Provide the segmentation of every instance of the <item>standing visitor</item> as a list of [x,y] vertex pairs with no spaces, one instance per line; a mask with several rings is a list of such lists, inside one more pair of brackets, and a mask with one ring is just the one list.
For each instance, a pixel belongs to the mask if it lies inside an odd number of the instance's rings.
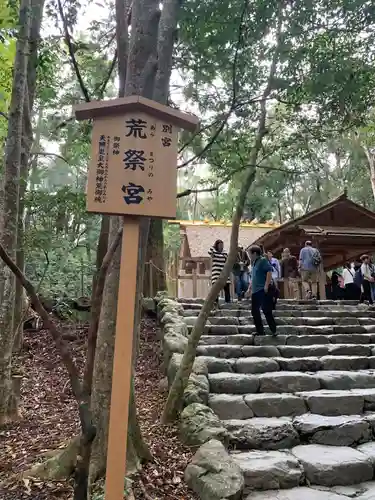
[[[374,279],[375,277],[375,265],[374,265],[372,257],[371,258],[370,256],[369,261],[371,275]],[[375,301],[375,279],[374,282],[371,282],[371,292],[372,300]]]
[[250,248],[249,252],[252,265],[251,296],[251,311],[258,336],[265,334],[260,311],[262,310],[272,334],[276,336],[276,323],[273,314],[273,297],[269,291],[272,279],[272,267],[267,258],[263,257],[262,251],[260,247],[255,245]]
[[279,260],[274,257],[272,251],[267,251],[267,257],[272,267],[272,277],[274,285],[277,286],[278,281],[281,276],[281,270]]
[[305,246],[301,249],[299,257],[299,267],[303,286],[307,299],[317,299],[317,293],[319,277],[319,268],[322,262],[322,258],[319,250],[312,246],[312,241],[306,241]]
[[343,279],[344,279],[345,297],[348,300],[359,300],[360,296],[358,288],[354,281],[355,271],[354,266],[347,262],[344,267],[342,275]]
[[[212,285],[216,282],[220,275],[223,269],[227,259],[229,255],[224,250],[224,245],[222,240],[216,240],[215,244],[210,249],[208,253],[211,258],[211,281]],[[229,275],[227,282],[224,286],[225,302],[229,303],[231,299],[230,294],[230,285],[231,281]],[[216,300],[218,302],[218,296]]]
[[371,287],[374,282],[374,276],[372,272],[372,269],[369,256],[365,254],[361,258],[361,262],[362,262],[360,270],[362,278],[362,288],[361,303],[367,300],[369,304],[373,304],[372,291]]
[[298,262],[296,257],[291,254],[289,248],[285,248],[282,253],[281,270],[281,278],[283,278],[286,286],[286,291],[289,298],[298,299],[298,282],[296,281],[298,277]]
[[247,253],[243,248],[244,247],[239,246],[237,252],[236,261],[233,267],[233,273],[235,281],[235,289],[239,302],[243,299],[248,289],[249,285],[249,271],[250,259]]

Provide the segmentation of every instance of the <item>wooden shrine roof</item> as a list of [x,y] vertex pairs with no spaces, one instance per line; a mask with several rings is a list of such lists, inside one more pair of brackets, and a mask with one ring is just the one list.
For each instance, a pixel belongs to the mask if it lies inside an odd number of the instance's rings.
[[288,247],[294,255],[298,256],[301,247],[303,247],[306,240],[311,239],[314,245],[318,247],[322,253],[325,269],[331,269],[341,265],[346,261],[359,258],[361,254],[375,252],[375,213],[348,199],[345,193],[327,204],[296,219],[287,222],[259,237],[254,243],[263,245],[266,250],[271,250],[276,256],[280,257],[283,248]]
[[[178,221],[183,235],[185,235],[186,243],[184,246],[183,257],[199,260],[209,258],[208,253],[209,248],[213,245],[216,240],[221,239],[224,243],[225,250],[229,250],[229,246],[231,231],[231,224],[221,223],[216,222],[212,223],[204,222]],[[258,238],[275,227],[275,224],[265,224],[245,223],[240,225],[239,236],[239,245],[245,248],[250,245]]]

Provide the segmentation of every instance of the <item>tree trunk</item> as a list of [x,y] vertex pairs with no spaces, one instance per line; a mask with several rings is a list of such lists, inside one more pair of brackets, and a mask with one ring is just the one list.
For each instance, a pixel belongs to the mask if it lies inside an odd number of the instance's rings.
[[98,271],[99,271],[108,247],[109,232],[110,218],[106,215],[102,215],[101,222],[101,227],[97,246],[96,257],[96,273],[94,273],[92,285],[92,299],[93,297],[96,286],[96,280]]
[[[19,195],[20,166],[21,160],[22,140],[23,111],[27,74],[28,54],[29,50],[28,41],[30,30],[30,0],[23,0],[20,7],[19,22],[19,29],[14,67],[14,77],[9,115],[7,140],[6,144],[4,182],[2,187],[3,211],[0,226],[1,242],[8,253],[15,261],[16,253]],[[0,267],[0,343],[1,347],[0,366],[0,425],[13,416],[8,413],[8,406],[11,393],[11,358],[13,346],[13,320],[15,289],[15,279],[11,271],[3,263]]]
[[198,344],[203,333],[207,320],[215,301],[226,282],[235,262],[238,246],[238,238],[240,223],[243,215],[244,207],[249,190],[256,176],[256,166],[259,153],[262,147],[263,138],[266,133],[266,123],[267,111],[266,102],[271,91],[273,79],[275,75],[277,62],[281,43],[281,33],[282,17],[280,11],[278,20],[277,33],[277,44],[273,56],[267,84],[263,92],[262,99],[260,103],[260,111],[257,132],[254,144],[250,154],[248,171],[241,188],[232,221],[232,227],[228,257],[221,274],[218,280],[212,286],[207,296],[190,335],[188,341],[181,363],[169,392],[167,401],[162,416],[162,423],[165,424],[176,419],[181,409],[183,400],[183,394],[186,387],[192,370]]
[[361,143],[362,148],[366,156],[368,163],[369,168],[370,180],[372,190],[374,199],[375,201],[375,157],[367,147],[365,144]]
[[[105,472],[107,443],[113,360],[115,329],[120,259],[120,248],[115,257],[107,276],[99,325],[94,373],[92,397],[92,408],[97,431],[97,435],[93,444],[92,457],[90,465],[90,483]],[[157,71],[161,64],[157,57],[157,39],[160,14],[159,0],[134,0],[132,7],[132,25],[128,56],[122,53],[127,47],[127,43],[119,42],[119,24],[117,32],[119,70],[126,68],[125,95],[142,95],[149,98],[153,97]],[[128,464],[137,464],[139,459],[150,459],[150,454],[142,438],[136,417],[135,401],[131,398],[129,412],[129,429]],[[140,308],[146,245],[149,228],[149,219],[143,219],[141,223],[138,271],[138,279],[134,331],[134,351],[137,351],[137,340],[139,328]],[[111,217],[111,228],[109,242],[113,238],[119,223],[118,217]],[[128,10],[122,5],[116,5],[116,12],[122,23],[124,13]],[[120,97],[124,79],[121,75],[120,80]],[[127,33],[122,30],[123,37]],[[124,59],[128,61],[124,66]]]
[[[31,0],[31,21],[29,41],[29,53],[27,69],[27,80],[23,111],[23,125],[22,134],[23,146],[21,156],[19,198],[19,206],[17,236],[17,246],[16,263],[23,273],[25,267],[23,242],[24,236],[24,216],[25,206],[24,199],[26,191],[29,174],[29,169],[30,153],[33,140],[33,133],[31,121],[31,117],[35,96],[37,71],[38,57],[38,47],[40,36],[40,32],[43,14],[44,0]],[[19,350],[22,344],[23,334],[23,321],[25,302],[25,297],[23,288],[17,280],[15,289],[14,326],[14,351]]]
[[[164,0],[163,7],[159,24],[158,42],[157,46],[158,64],[153,95],[154,100],[163,104],[167,103],[172,65],[172,57],[174,45],[176,38],[178,12],[181,2],[180,0]],[[152,297],[159,291],[166,290],[167,286],[165,271],[166,267],[165,263],[164,248],[163,221],[159,219],[151,219],[147,245],[146,263],[150,263],[145,266],[144,296]]]
[[[107,273],[102,301],[102,306],[98,328],[91,400],[92,416],[94,424],[96,428],[96,436],[92,445],[89,476],[90,478],[89,482],[92,482],[104,474],[106,463],[106,454],[108,435],[108,428],[110,401],[112,382],[112,375],[114,344],[116,321],[116,312],[118,292],[118,279],[120,271],[120,266],[121,244],[120,244],[112,260]],[[110,242],[115,238],[119,228],[120,217],[111,217],[110,224],[109,240]]]
[[160,219],[151,219],[147,245],[146,258],[146,262],[144,274],[144,278],[143,295],[146,297],[154,297],[158,291],[166,290],[165,260],[164,255],[163,221]]

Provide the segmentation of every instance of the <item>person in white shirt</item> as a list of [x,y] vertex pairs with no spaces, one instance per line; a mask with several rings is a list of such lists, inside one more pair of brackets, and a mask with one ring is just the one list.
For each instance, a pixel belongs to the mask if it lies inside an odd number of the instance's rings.
[[354,265],[347,262],[344,267],[342,275],[344,281],[345,293],[345,298],[348,300],[359,300],[359,290],[357,286],[354,282],[354,278],[355,274]]

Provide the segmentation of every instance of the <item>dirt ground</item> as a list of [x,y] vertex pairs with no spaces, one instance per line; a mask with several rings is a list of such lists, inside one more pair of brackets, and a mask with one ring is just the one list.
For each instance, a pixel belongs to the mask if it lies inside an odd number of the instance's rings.
[[[66,372],[57,354],[50,336],[45,330],[38,332],[25,332],[24,345],[19,361],[23,368],[21,420],[0,429],[0,482],[0,500],[23,500],[27,499],[48,500],[72,500],[72,481],[46,482],[28,480],[18,481],[11,478],[44,458],[46,452],[62,446],[64,442],[78,433],[79,427],[77,408],[71,393]],[[143,434],[154,458],[154,463],[145,464],[139,475],[135,477],[132,485],[135,498],[141,500],[196,500],[194,494],[189,491],[183,480],[183,472],[191,456],[191,451],[180,443],[175,427],[164,427],[159,424],[160,415],[167,395],[158,390],[158,385],[163,376],[160,369],[160,347],[156,337],[156,327],[154,320],[146,319],[142,322],[139,356],[135,378],[137,406]],[[76,340],[70,342],[77,363],[82,369],[83,365],[87,325],[65,325],[60,325],[64,332],[76,334]]]

